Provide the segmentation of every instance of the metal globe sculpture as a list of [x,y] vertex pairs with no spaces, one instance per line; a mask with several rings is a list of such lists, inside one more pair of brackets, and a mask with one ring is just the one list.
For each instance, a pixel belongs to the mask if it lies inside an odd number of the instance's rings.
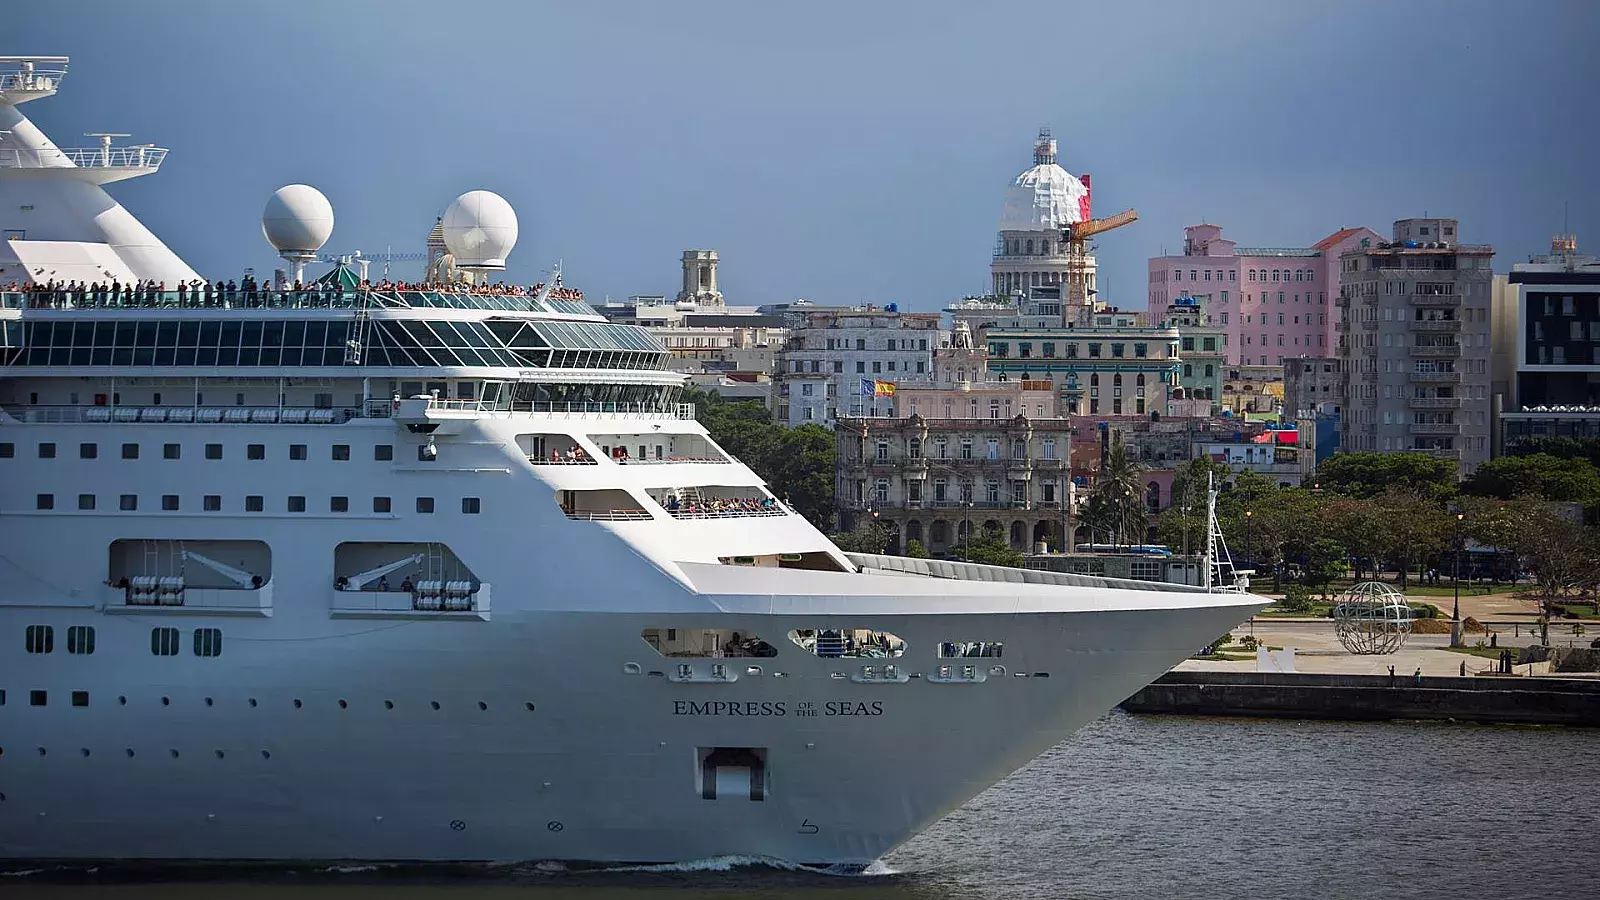
[[1412,611],[1404,596],[1386,584],[1372,581],[1357,584],[1337,596],[1333,610],[1336,635],[1346,650],[1357,655],[1376,655],[1393,653],[1402,647],[1411,630]]

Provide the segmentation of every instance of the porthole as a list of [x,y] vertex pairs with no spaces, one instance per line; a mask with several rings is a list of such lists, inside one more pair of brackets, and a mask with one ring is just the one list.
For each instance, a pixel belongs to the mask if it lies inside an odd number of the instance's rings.
[[392,700],[384,700],[384,706],[386,710],[390,710],[394,709],[394,704]]
[[41,746],[37,748],[38,755],[42,757],[47,755],[47,749]]
[[225,755],[223,750],[219,749],[214,751],[216,758],[223,759]]
[[300,709],[304,706],[300,699],[293,699],[293,705],[295,709]]
[[210,707],[214,705],[214,700],[210,697],[204,698],[204,702],[207,707]]
[[178,749],[170,749],[170,754],[172,758],[177,759],[180,755]]
[[91,755],[91,751],[87,748],[81,748],[80,750],[82,757],[88,757]]
[[268,750],[264,749],[260,751],[262,758],[266,759],[270,759],[271,754]]
[[135,751],[131,748],[126,748],[125,753],[128,758],[133,758],[135,755]]
[[162,706],[170,706],[170,697],[164,696],[161,698]]
[[531,712],[535,711],[536,708],[534,703],[530,701],[531,702],[525,702],[524,706],[527,711]]
[[479,701],[478,704],[480,711],[487,711],[488,707],[486,702],[482,701]]
[[118,700],[119,705],[123,706],[127,705],[127,699],[125,695],[119,695]]
[[259,702],[254,698],[248,698],[248,705],[252,708],[256,708]]
[[437,701],[433,701],[431,704],[432,709],[436,711],[441,709],[440,703]]
[[348,709],[348,704],[345,699],[338,700],[338,705],[340,709]]

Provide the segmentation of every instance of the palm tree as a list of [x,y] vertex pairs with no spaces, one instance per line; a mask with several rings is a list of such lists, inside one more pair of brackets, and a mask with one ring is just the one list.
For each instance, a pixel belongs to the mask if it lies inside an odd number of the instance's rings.
[[1107,524],[1113,534],[1115,544],[1143,544],[1147,526],[1147,518],[1143,502],[1142,467],[1128,457],[1119,433],[1114,433],[1108,457],[1099,474],[1094,494],[1106,509]]

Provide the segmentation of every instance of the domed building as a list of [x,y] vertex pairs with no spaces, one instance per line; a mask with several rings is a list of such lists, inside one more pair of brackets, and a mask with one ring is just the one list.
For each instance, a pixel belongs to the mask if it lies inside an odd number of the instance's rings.
[[[1076,178],[1057,163],[1057,145],[1048,128],[1042,128],[1034,144],[1034,165],[1017,176],[1006,192],[991,267],[993,295],[1018,298],[1018,305],[1041,315],[1061,315],[1063,302],[1070,298],[1071,267],[1061,233],[1066,226],[1090,218],[1090,177],[1086,174]],[[1096,281],[1096,263],[1092,256],[1086,258],[1084,296],[1093,301]]]

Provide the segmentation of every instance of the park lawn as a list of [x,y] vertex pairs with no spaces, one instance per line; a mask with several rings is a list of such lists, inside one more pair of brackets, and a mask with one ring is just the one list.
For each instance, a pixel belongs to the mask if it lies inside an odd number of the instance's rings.
[[1246,655],[1231,653],[1215,653],[1207,655],[1190,657],[1192,659],[1210,661],[1252,661],[1256,659],[1256,655]]
[[1507,649],[1511,650],[1515,659],[1520,652],[1520,648],[1508,647],[1501,648],[1479,647],[1468,646],[1459,648],[1451,647],[1436,648],[1452,652],[1492,659],[1499,659],[1502,652]]

